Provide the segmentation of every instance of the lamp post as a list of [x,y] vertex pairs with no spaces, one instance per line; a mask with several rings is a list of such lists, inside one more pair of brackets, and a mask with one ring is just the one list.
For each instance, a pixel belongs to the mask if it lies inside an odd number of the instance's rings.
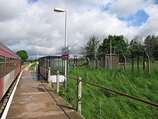
[[[65,49],[67,46],[67,14],[66,10],[65,10],[58,8],[54,8],[54,12],[65,12]],[[65,62],[65,75],[67,75],[67,64],[68,64],[66,59]],[[67,77],[65,77],[65,88],[67,88]]]
[[65,12],[65,47],[67,47],[67,36],[66,31],[67,33],[67,27],[66,29],[67,25],[67,14],[66,10],[61,9],[57,8],[54,8],[54,12]]

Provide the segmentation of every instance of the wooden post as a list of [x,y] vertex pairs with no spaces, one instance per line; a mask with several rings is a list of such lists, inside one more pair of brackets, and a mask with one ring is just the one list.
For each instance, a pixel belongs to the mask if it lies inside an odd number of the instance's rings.
[[105,68],[108,69],[109,69],[109,57],[107,56],[105,56]]
[[126,68],[126,56],[125,55],[121,55],[123,56],[125,61],[124,62],[124,71]]
[[139,54],[140,54],[138,50],[137,52],[137,56],[138,54],[137,59],[137,68],[139,71]]
[[82,100],[81,102],[82,90],[82,81],[80,80],[82,80],[80,76],[77,81],[77,99],[78,97],[77,104],[77,113],[78,111],[81,115],[81,106]]
[[134,51],[132,49],[131,51],[132,63],[132,71],[134,71],[134,54],[133,56]]
[[52,68],[48,67],[48,82],[50,87],[52,87],[52,82],[50,77],[51,73],[51,69]]
[[49,66],[48,71],[48,82],[50,82],[50,74],[51,70]]
[[90,60],[87,56],[86,60],[87,58],[87,63],[90,67]]
[[59,71],[57,71],[56,81],[58,82],[56,82],[57,88],[57,94],[59,91],[59,87],[60,89],[59,84]]
[[145,49],[143,47],[143,69],[145,72],[145,55],[146,57]]
[[[37,71],[38,81],[40,78],[40,67],[38,63],[37,67]],[[21,69],[20,68],[20,70],[21,70]]]
[[95,60],[96,60],[95,68],[98,69],[99,68],[98,63],[98,58],[96,56]]
[[150,73],[150,56],[146,53],[148,65],[148,73]]

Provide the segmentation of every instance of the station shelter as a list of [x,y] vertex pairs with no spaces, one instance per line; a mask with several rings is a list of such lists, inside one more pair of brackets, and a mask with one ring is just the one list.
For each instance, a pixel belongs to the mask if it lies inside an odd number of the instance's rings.
[[[63,75],[65,74],[65,70],[63,69],[65,69],[65,65],[64,60],[63,61],[61,56],[45,56],[47,57],[42,57],[38,59],[39,64],[38,65],[38,74],[42,76],[43,78],[49,82],[52,82],[50,83],[55,84],[57,82],[56,79],[56,72],[59,71],[60,73],[59,78],[59,82],[62,83],[64,82],[64,77]],[[50,78],[48,75],[49,69],[50,71]]]

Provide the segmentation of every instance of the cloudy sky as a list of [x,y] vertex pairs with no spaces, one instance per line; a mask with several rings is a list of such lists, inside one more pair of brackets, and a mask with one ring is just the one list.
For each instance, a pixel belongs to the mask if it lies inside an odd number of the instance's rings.
[[64,45],[65,19],[65,13],[60,13],[54,12],[54,8],[59,8],[63,9],[67,11],[67,42],[70,50],[74,51],[78,50],[87,43],[92,35],[99,37],[101,43],[103,38],[109,35],[124,35],[129,41],[136,36],[145,37],[149,35],[158,35],[158,0],[0,0],[0,41],[11,49],[15,52],[19,50],[26,50],[31,58],[35,58],[37,51],[39,56],[60,54],[61,50]]

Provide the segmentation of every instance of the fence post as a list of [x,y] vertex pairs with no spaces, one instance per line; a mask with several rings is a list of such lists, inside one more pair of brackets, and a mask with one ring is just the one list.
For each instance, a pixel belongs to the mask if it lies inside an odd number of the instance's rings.
[[59,71],[57,71],[56,81],[58,82],[56,82],[57,88],[57,94],[59,91]]
[[50,66],[48,69],[48,82],[50,82],[50,74],[51,70],[50,72]]
[[140,54],[138,49],[137,53],[138,57],[137,55],[137,68],[139,71],[139,54]]
[[82,80],[80,76],[77,81],[77,99],[78,97],[77,102],[77,113],[78,111],[81,115],[81,106],[82,100],[81,102],[82,90],[82,81],[80,80]]
[[90,67],[90,60],[87,56],[86,60],[87,58],[87,63]]
[[95,63],[96,66],[95,67],[96,69],[99,68],[98,63],[98,58],[96,56],[95,60],[96,58],[96,65]]
[[48,67],[48,82],[51,88],[52,86],[52,82],[50,77],[51,73],[51,69],[52,68]]
[[132,49],[131,51],[132,63],[132,71],[134,71],[134,54],[133,56],[134,51]]
[[127,61],[126,56],[122,55],[123,56],[125,60],[124,65],[124,71],[126,68],[126,59]]
[[143,69],[145,72],[145,59],[146,53],[144,47],[143,49]]
[[150,56],[146,53],[148,65],[148,73],[150,73]]
[[40,74],[41,76],[40,71],[40,67],[38,63],[37,67],[37,71],[38,81],[40,78]]

